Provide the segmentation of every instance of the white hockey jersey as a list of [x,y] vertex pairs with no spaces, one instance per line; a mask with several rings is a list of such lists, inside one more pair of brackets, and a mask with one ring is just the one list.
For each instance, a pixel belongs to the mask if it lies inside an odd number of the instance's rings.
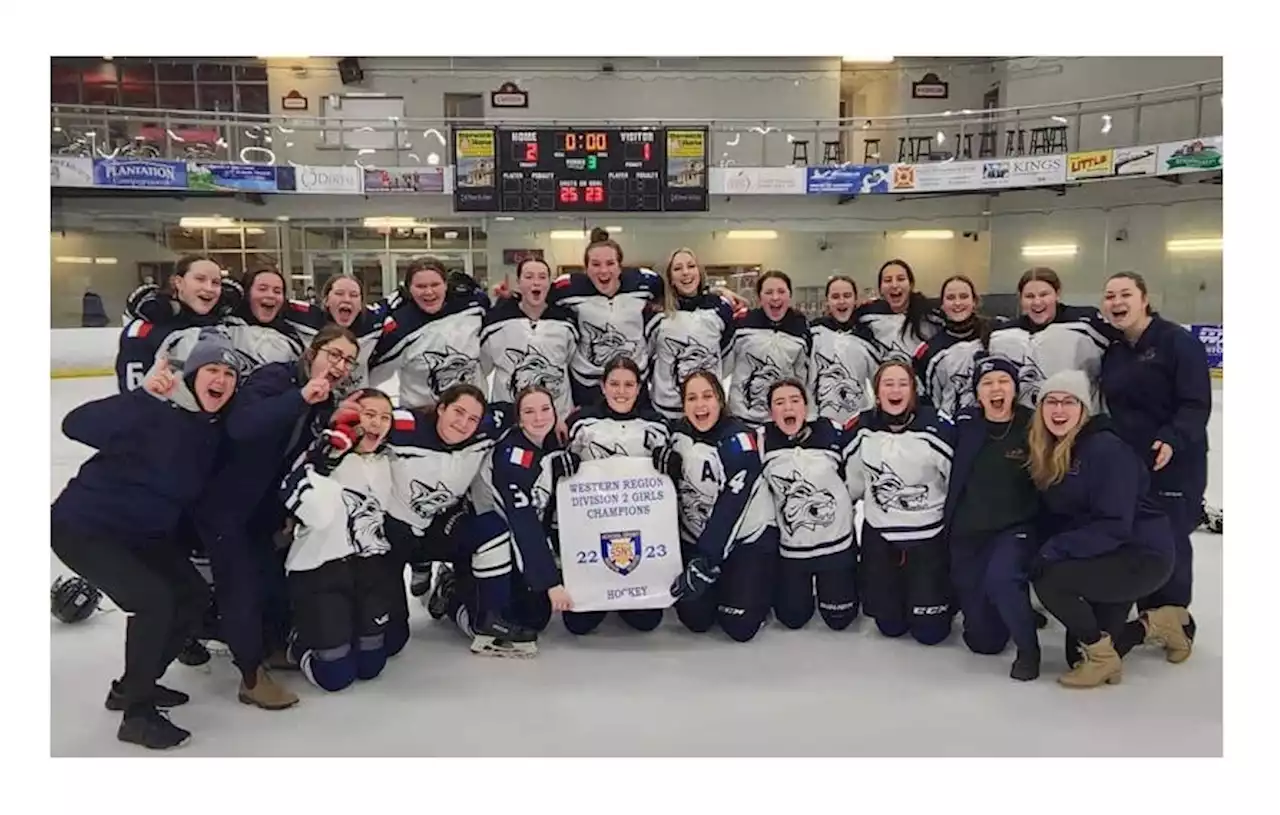
[[810,326],[812,349],[809,387],[816,409],[816,415],[842,426],[851,418],[875,404],[871,383],[879,363],[875,344],[858,332],[856,320],[843,324],[828,316],[814,321]]
[[863,333],[874,340],[878,347],[878,364],[891,358],[895,358],[909,361],[920,344],[927,341],[942,328],[943,318],[934,310],[929,311],[921,322],[921,329],[918,334],[906,321],[906,315],[893,312],[885,300],[874,300],[856,308],[853,318],[860,326]]
[[244,381],[253,371],[266,364],[297,361],[304,350],[300,339],[292,333],[272,326],[252,324],[238,317],[227,317],[215,326],[194,326],[170,332],[160,344],[148,375],[154,371],[155,363],[162,358],[168,359],[174,370],[181,370],[189,353],[195,346],[202,331],[215,331],[226,337],[236,354],[240,382]]
[[613,413],[606,405],[600,404],[580,409],[569,419],[567,450],[585,460],[601,459],[616,456],[625,456],[649,458],[655,448],[665,445],[669,438],[669,430],[665,421],[653,411],[636,409],[626,414]]
[[733,307],[728,301],[717,295],[704,292],[692,297],[679,297],[677,310],[667,313],[658,311],[646,327],[650,358],[650,400],[656,410],[670,421],[682,416],[681,384],[687,376],[699,370],[711,371],[723,382],[722,357],[729,346],[733,333]]
[[[346,378],[333,389],[340,397],[369,386],[369,364],[378,341],[382,337],[386,308],[384,301],[362,308],[349,328],[357,339],[357,362]],[[284,311],[284,318],[297,333],[304,349],[309,348],[319,330],[333,320],[322,308],[304,301],[290,300]]]
[[731,415],[753,426],[769,421],[768,390],[773,383],[786,378],[793,378],[804,384],[810,380],[808,370],[812,341],[807,322],[799,312],[790,310],[776,323],[769,319],[761,307],[752,310],[735,324],[734,334],[725,367],[731,379],[728,394],[728,407]]
[[856,500],[864,500],[864,521],[886,540],[905,547],[929,540],[942,533],[944,525],[944,510],[951,469],[955,432],[954,425],[946,415],[922,405],[902,431],[892,431],[880,411],[870,410],[861,414],[848,433],[852,434],[845,451],[845,470],[849,494]]
[[330,562],[350,557],[368,557],[386,554],[391,547],[384,531],[385,510],[392,492],[392,457],[386,450],[370,454],[349,453],[328,475],[321,475],[303,458],[284,480],[285,507],[298,520],[284,566],[287,572],[310,571]]
[[480,334],[480,368],[482,380],[493,376],[489,396],[494,401],[514,403],[516,395],[525,387],[536,385],[546,388],[554,396],[554,405],[559,419],[565,422],[573,407],[568,375],[570,361],[579,341],[578,329],[571,313],[562,307],[548,306],[541,318],[534,320],[521,311],[517,298],[500,299],[484,318]]
[[376,386],[395,373],[399,374],[399,406],[406,408],[429,407],[452,385],[465,382],[485,390],[480,370],[480,332],[485,310],[480,304],[456,300],[447,302],[438,314],[428,315],[412,301],[407,302],[388,316],[370,362],[370,382]]
[[1018,399],[1021,404],[1034,408],[1040,385],[1046,379],[1063,370],[1080,370],[1086,373],[1093,391],[1095,412],[1100,408],[1098,389],[1102,357],[1111,343],[1120,339],[1119,332],[1108,324],[1097,309],[1059,305],[1054,320],[1043,326],[1035,326],[1025,315],[1017,321],[994,328],[989,343],[991,353],[1008,357],[1020,366]]
[[844,450],[846,438],[842,430],[827,420],[817,419],[807,424],[795,438],[788,439],[773,423],[766,424],[760,432],[764,465],[763,478],[768,485],[775,509],[775,520],[780,532],[780,554],[784,559],[808,561],[815,568],[822,568],[830,562],[841,563],[855,559],[853,503],[842,475]]
[[629,269],[622,272],[618,291],[612,298],[600,294],[585,273],[565,274],[556,279],[549,295],[549,303],[567,308],[575,315],[580,335],[570,368],[575,380],[583,387],[590,388],[598,386],[604,367],[611,359],[620,354],[628,356],[636,362],[643,375],[648,369],[648,353],[644,333],[647,305],[662,295],[663,285],[660,277],[649,269]]

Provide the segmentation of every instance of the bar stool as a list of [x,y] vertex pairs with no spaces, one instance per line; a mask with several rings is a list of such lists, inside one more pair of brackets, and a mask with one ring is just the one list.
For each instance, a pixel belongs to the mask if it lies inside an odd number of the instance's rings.
[[1026,131],[1022,129],[1013,130],[1009,128],[1006,133],[1005,156],[1025,155],[1025,143],[1024,139]]
[[1055,152],[1066,152],[1066,127],[1059,126],[1033,128],[1030,132],[1031,137],[1029,153],[1033,155],[1040,154],[1047,154]]
[[914,163],[923,157],[928,156],[932,148],[933,137],[928,136],[899,137],[899,146],[898,161]]
[[880,138],[869,139],[864,139],[864,164],[878,163],[880,156]]
[[843,159],[842,142],[838,141],[823,141],[823,162],[827,164],[839,164],[843,163]]
[[808,164],[808,151],[807,153],[808,140],[795,140],[793,143],[793,155],[792,160],[793,164]]
[[994,130],[984,130],[979,133],[980,138],[979,147],[979,158],[995,157],[997,150],[997,132]]
[[972,143],[973,133],[967,133],[961,134],[957,132],[956,137],[956,158],[972,159]]

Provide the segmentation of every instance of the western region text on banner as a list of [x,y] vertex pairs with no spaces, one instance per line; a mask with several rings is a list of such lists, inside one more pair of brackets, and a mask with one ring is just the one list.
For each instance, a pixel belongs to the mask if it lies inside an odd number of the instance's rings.
[[572,598],[574,611],[604,611],[669,607],[674,602],[669,588],[682,569],[677,513],[677,492],[669,477],[656,472],[648,459],[623,457],[584,461],[575,475],[560,482],[557,487],[561,562],[565,588]]

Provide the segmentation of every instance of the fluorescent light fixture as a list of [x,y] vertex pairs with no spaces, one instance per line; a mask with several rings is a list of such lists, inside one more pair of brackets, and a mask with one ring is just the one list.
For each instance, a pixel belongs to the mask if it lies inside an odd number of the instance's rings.
[[1079,247],[1075,244],[1032,244],[1022,246],[1021,255],[1028,258],[1049,257],[1074,257],[1077,253]]
[[778,233],[774,230],[731,230],[726,233],[726,239],[745,240],[773,240],[778,237]]
[[554,240],[584,240],[588,237],[588,233],[582,230],[552,230],[549,234],[550,238]]
[[908,230],[902,233],[901,238],[909,240],[950,240],[954,238],[954,231],[950,230]]
[[53,259],[56,263],[71,264],[82,264],[87,265],[93,263],[93,258],[89,257],[69,256],[57,256]]
[[179,226],[186,229],[233,227],[237,225],[234,219],[222,217],[184,217],[179,219]]
[[604,227],[611,235],[618,234],[623,232],[623,227],[620,225],[613,225],[609,226]]
[[446,231],[444,234],[444,238],[447,240],[453,240],[458,239],[459,233],[455,231]]
[[847,63],[893,63],[894,57],[890,56],[842,56],[842,62]]
[[1166,248],[1169,253],[1220,253],[1222,249],[1222,237],[1215,238],[1172,239],[1166,243]]
[[363,226],[367,228],[410,228],[427,225],[412,217],[369,217],[363,219]]
[[114,257],[95,257],[93,260],[94,263],[100,265],[114,265],[118,263],[118,259]]
[[512,216],[498,216],[493,219],[498,222],[510,222],[516,219]]
[[[224,227],[215,229],[216,234],[233,235],[238,235],[242,229],[235,227]],[[244,228],[245,234],[252,235],[260,235],[265,234],[265,230],[258,228]]]

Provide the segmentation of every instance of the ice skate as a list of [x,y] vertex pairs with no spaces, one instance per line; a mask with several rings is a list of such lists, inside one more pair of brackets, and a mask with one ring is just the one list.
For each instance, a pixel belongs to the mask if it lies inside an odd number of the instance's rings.
[[436,620],[442,619],[447,615],[449,606],[454,594],[455,578],[453,568],[448,564],[441,564],[433,584],[423,603],[431,617]]
[[476,629],[471,646],[471,651],[477,655],[513,658],[531,658],[537,655],[537,632],[508,622],[499,616],[493,616]]

